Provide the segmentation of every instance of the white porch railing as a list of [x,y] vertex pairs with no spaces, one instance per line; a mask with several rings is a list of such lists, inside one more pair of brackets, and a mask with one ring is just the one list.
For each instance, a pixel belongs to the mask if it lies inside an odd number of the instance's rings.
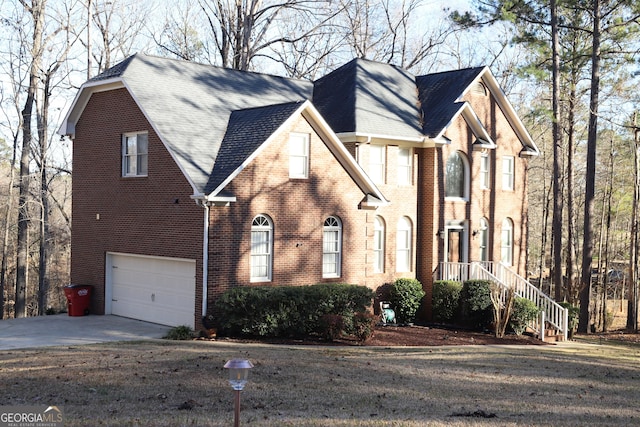
[[540,318],[532,322],[529,327],[539,332],[540,337],[544,342],[546,323],[563,334],[565,342],[568,338],[568,310],[561,306],[525,279],[503,264],[490,262],[452,263],[440,263],[438,275],[440,280],[453,280],[462,282],[468,280],[487,280],[495,282],[506,288],[514,288],[516,295],[534,302],[541,312]]

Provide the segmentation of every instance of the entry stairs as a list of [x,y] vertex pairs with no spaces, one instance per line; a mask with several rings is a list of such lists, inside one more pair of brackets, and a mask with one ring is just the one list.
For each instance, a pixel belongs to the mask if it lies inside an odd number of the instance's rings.
[[487,280],[497,284],[502,288],[503,301],[508,289],[514,289],[516,295],[534,302],[540,309],[540,316],[527,326],[543,341],[567,341],[569,332],[568,310],[560,305],[535,286],[502,263],[488,262],[455,263],[447,262],[442,262],[439,267],[437,276],[439,280],[450,280],[463,282],[467,280]]

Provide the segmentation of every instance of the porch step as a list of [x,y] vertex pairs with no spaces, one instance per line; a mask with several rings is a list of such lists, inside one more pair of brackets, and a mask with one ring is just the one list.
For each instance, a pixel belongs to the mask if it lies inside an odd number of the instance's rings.
[[545,332],[544,342],[560,342],[564,341],[564,334],[560,333],[557,331],[553,329],[546,329]]

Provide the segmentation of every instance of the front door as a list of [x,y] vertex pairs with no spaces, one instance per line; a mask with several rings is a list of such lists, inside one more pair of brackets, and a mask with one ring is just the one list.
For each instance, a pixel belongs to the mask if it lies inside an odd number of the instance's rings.
[[452,263],[456,263],[463,262],[464,259],[463,254],[463,242],[462,238],[463,230],[461,229],[451,229],[447,229],[447,261]]

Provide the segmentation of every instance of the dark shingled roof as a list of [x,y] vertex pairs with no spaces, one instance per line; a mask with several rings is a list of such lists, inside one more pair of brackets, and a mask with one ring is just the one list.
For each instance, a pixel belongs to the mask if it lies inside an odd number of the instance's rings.
[[310,100],[335,133],[364,135],[400,140],[420,141],[425,137],[435,138],[442,133],[465,104],[459,100],[470,86],[487,69],[479,67],[415,77],[399,67],[362,59],[355,59],[314,82],[283,78],[140,54],[135,54],[88,81],[97,85],[111,79],[121,79],[196,191],[207,195],[216,190],[244,164],[251,156],[305,101]]
[[220,147],[209,181],[205,189],[205,194],[211,193],[235,171],[294,113],[300,108],[302,102],[267,106],[235,111],[231,113],[228,126]]
[[313,100],[314,104],[336,133],[355,133],[383,136],[418,138],[422,136],[435,137],[440,134],[460,110],[463,104],[457,101],[469,86],[485,68],[480,67],[415,77],[408,72],[393,65],[360,59],[355,59],[315,82]]
[[423,118],[423,134],[429,137],[436,137],[449,123],[453,117],[460,109],[462,105],[458,100],[464,92],[483,71],[484,67],[466,69],[432,74],[416,77],[420,105]]
[[[207,186],[233,111],[292,102],[299,102],[311,99],[313,86],[310,82],[216,67],[172,59],[136,54],[111,68],[95,78],[96,81],[121,77],[156,131],[168,147],[181,168],[201,193]],[[246,132],[245,137],[252,138],[250,133]]]
[[345,133],[354,132],[374,135],[413,138],[421,138],[420,120],[415,79],[411,74],[400,68],[387,64],[361,59],[355,59],[318,80],[314,84],[313,103],[336,133]]

